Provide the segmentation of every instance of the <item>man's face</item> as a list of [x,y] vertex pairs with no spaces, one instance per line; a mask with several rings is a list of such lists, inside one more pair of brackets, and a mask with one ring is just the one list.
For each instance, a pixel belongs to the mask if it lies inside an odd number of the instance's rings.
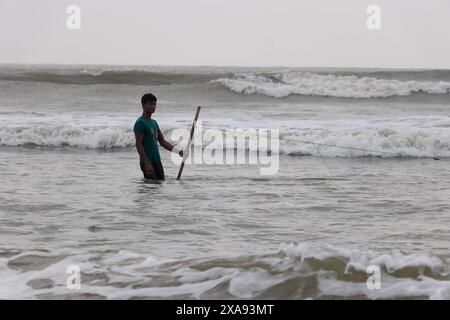
[[156,108],[156,102],[149,102],[149,101],[145,103],[143,107],[145,112],[148,113],[154,113],[154,112]]

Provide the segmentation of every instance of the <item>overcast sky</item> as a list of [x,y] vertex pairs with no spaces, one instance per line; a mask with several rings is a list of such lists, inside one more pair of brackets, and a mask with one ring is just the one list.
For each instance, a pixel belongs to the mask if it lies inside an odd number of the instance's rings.
[[[38,0],[0,0],[0,63],[44,63],[101,64],[264,66],[422,68],[441,68],[450,69],[450,0],[225,0]],[[366,8],[373,3],[381,8],[381,30],[368,30],[366,24],[367,17]],[[81,10],[81,30],[68,30],[65,24],[69,16],[65,11],[70,4],[78,5]]]

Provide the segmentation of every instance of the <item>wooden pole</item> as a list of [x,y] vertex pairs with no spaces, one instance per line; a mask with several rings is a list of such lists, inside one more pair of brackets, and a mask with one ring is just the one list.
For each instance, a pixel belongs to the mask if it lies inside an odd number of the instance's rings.
[[188,157],[191,144],[193,137],[194,132],[196,123],[199,116],[200,110],[201,110],[201,106],[198,106],[192,126],[188,143],[186,148],[183,153],[183,159],[177,176],[176,180],[180,180],[184,168],[185,162],[185,161],[187,158]]

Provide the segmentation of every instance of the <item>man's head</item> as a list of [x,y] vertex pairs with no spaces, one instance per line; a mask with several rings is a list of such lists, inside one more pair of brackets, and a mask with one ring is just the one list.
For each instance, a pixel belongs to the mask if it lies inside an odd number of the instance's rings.
[[141,99],[141,102],[144,112],[148,113],[152,113],[155,111],[156,107],[157,98],[152,94],[150,93],[146,93],[148,94],[144,94]]

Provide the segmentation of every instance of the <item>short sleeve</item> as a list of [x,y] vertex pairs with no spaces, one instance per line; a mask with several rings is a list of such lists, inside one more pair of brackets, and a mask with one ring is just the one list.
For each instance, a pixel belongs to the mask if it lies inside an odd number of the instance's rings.
[[159,125],[158,124],[156,120],[155,119],[155,124],[157,128],[157,131],[160,131]]
[[145,125],[142,121],[138,120],[137,120],[134,126],[134,131],[135,133],[144,134],[145,129]]

